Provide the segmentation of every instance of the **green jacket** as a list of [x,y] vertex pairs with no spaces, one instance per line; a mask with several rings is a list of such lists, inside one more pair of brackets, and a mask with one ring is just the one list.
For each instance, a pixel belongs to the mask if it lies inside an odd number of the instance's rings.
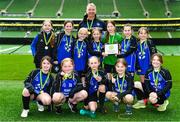
[[[106,44],[121,44],[122,39],[123,39],[122,35],[120,35],[120,34],[116,32],[115,35],[110,35],[107,43],[106,40],[106,33],[105,36],[102,40],[103,43]],[[116,56],[113,54],[106,56],[103,61],[104,64],[112,65],[116,65],[115,64],[117,60],[117,56]]]

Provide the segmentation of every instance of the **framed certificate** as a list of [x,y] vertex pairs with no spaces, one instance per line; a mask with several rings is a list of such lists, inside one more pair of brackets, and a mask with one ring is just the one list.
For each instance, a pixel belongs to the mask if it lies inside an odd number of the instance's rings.
[[118,44],[105,44],[105,53],[108,54],[118,54],[119,50],[118,49]]

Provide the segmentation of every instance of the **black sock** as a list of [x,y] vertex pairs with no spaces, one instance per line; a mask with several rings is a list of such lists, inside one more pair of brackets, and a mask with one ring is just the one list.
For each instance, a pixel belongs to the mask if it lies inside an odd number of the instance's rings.
[[27,97],[23,96],[22,95],[23,108],[27,110],[28,109],[29,109],[30,96]]
[[42,105],[44,104],[40,101],[38,101],[38,104]]
[[141,100],[145,98],[145,95],[144,94],[140,89],[134,88],[134,90],[136,94],[138,100]]
[[87,97],[84,101],[84,105],[87,106],[88,106],[88,101]]
[[100,108],[103,108],[104,106],[105,94],[106,93],[99,92],[99,100]]
[[108,88],[108,91],[112,91],[112,82],[113,81],[109,80],[108,81],[106,84]]

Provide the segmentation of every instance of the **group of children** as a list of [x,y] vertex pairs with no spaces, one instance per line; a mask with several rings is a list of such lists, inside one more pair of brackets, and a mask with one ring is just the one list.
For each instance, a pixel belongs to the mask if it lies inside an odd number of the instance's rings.
[[[126,104],[125,114],[132,115],[132,107],[136,109],[145,108],[148,101],[157,108],[158,111],[165,111],[169,102],[168,99],[170,95],[170,90],[172,86],[172,80],[171,75],[168,70],[162,67],[163,61],[162,56],[158,54],[155,46],[149,38],[149,33],[146,27],[141,27],[138,31],[138,39],[133,35],[133,31],[130,24],[125,24],[123,28],[123,36],[116,31],[116,24],[112,21],[107,21],[107,32],[103,33],[98,28],[94,28],[90,31],[86,28],[80,28],[77,33],[77,38],[74,37],[72,33],[73,27],[73,21],[66,21],[64,24],[64,31],[60,33],[56,34],[53,31],[53,26],[51,20],[44,20],[42,27],[42,31],[36,36],[31,45],[32,53],[34,57],[34,62],[37,69],[32,71],[24,82],[24,89],[22,93],[23,110],[20,117],[28,117],[30,99],[37,101],[38,111],[44,111],[44,106],[54,105],[56,109],[56,113],[62,113],[62,105],[68,101],[68,105],[72,112],[78,112],[77,104],[82,101],[84,105],[79,112],[82,115],[87,115],[94,118],[96,115],[96,109],[105,114],[107,110],[104,106],[105,98],[113,102],[113,107],[115,112],[119,112],[119,106],[122,102]],[[106,54],[103,46],[107,44],[118,44],[119,49],[119,53],[115,54]],[[140,82],[134,82],[134,76],[136,72],[140,77]],[[134,97],[137,96],[137,103],[133,105]],[[55,79],[51,74],[51,70],[56,74]]]

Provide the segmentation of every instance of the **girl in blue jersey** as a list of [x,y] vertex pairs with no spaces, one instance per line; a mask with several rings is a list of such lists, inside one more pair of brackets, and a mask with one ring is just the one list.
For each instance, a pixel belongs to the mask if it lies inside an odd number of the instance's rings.
[[137,74],[140,75],[140,81],[143,82],[144,82],[144,76],[146,72],[150,67],[151,65],[150,60],[152,55],[157,52],[156,48],[152,41],[148,38],[149,34],[149,32],[147,28],[145,27],[141,27],[138,31],[139,42],[137,44],[136,58],[137,58],[136,66],[137,70]]
[[45,56],[49,56],[53,59],[51,60],[56,60],[55,57],[54,53],[52,52],[54,52],[55,40],[55,35],[53,31],[53,25],[51,21],[52,20],[45,20],[43,23],[41,31],[34,39],[31,44],[31,48],[32,54],[34,58],[34,61],[36,68],[40,68],[40,63],[41,59]]
[[144,92],[138,92],[137,97],[138,97],[138,101],[134,106],[133,104],[133,108],[137,109],[141,108],[145,108],[146,107],[144,103],[143,99],[145,96],[145,94],[148,94],[148,98],[149,102],[153,104],[157,109],[159,111],[165,111],[167,106],[169,103],[168,99],[170,95],[170,90],[172,87],[172,80],[170,72],[166,69],[162,67],[163,61],[162,57],[160,54],[156,53],[152,56],[152,68],[149,69],[146,73],[145,78],[145,82],[144,82],[146,90],[142,89],[142,84],[138,83],[140,82],[135,82],[135,86],[139,86],[139,89]]
[[94,28],[92,31],[92,40],[88,41],[88,50],[89,54],[88,57],[90,58],[92,56],[97,56],[100,60],[100,61],[102,65],[103,56],[106,56],[104,52],[104,48],[102,43],[101,40],[101,32],[98,28]]
[[[91,56],[93,57],[89,58],[89,62],[88,64],[90,68],[86,76],[86,88],[88,93],[88,97],[85,101],[85,106],[83,107],[87,109],[85,110],[83,109],[80,110],[80,114],[83,115],[89,115],[89,116],[94,118],[97,115],[95,114],[97,107],[97,101],[99,98],[99,109],[101,113],[105,113],[106,112],[104,108],[104,102],[106,89],[105,88],[105,84],[107,81],[107,75],[103,70],[99,68],[100,63],[99,59],[95,56]],[[87,110],[88,108],[90,111]]]
[[57,56],[58,64],[61,64],[61,61],[65,58],[72,58],[73,46],[75,39],[73,35],[72,36],[73,25],[74,25],[72,21],[65,21],[64,24],[64,32],[57,34],[56,47],[56,52]]
[[127,71],[131,73],[131,74],[133,77],[135,72],[136,56],[137,42],[136,37],[131,34],[133,33],[132,26],[129,24],[125,24],[123,28],[124,39],[122,40],[121,45],[121,50],[120,55],[117,56],[120,58],[124,58],[126,60],[127,64]]
[[50,105],[51,103],[51,99],[50,92],[53,80],[53,78],[50,73],[51,67],[51,58],[48,56],[44,56],[46,57],[43,57],[40,64],[42,64],[41,65],[40,69],[33,70],[29,75],[24,82],[24,88],[22,94],[23,110],[21,114],[21,117],[27,117],[29,112],[29,105],[30,99],[33,99],[39,101],[37,102],[38,106],[38,111],[44,111],[44,109],[43,105]]
[[83,91],[84,88],[77,73],[74,70],[74,64],[73,60],[69,58],[66,58],[61,61],[61,69],[62,71],[57,74],[55,82],[53,86],[55,91],[54,92],[52,100],[56,107],[56,113],[60,113],[62,112],[61,107],[65,101],[68,101],[68,104],[72,112],[77,112],[77,108],[76,107],[77,103],[83,100],[87,97],[87,93],[84,89]]
[[88,34],[88,30],[85,28],[80,28],[78,32],[78,37],[74,45],[73,54],[73,58],[75,66],[75,71],[77,71],[79,76],[84,83],[85,80],[85,75],[87,68],[88,52],[87,41],[86,39]]
[[119,112],[119,103],[122,102],[123,102],[128,105],[126,105],[126,112],[124,112],[128,115],[132,114],[131,106],[133,102],[133,97],[132,92],[134,84],[133,83],[133,78],[130,73],[126,72],[127,64],[125,60],[126,59],[120,58],[120,60],[119,58],[115,64],[116,74],[112,77],[113,89],[112,91],[108,91],[106,94],[106,98],[107,98],[113,102],[114,104],[114,110],[115,112]]

